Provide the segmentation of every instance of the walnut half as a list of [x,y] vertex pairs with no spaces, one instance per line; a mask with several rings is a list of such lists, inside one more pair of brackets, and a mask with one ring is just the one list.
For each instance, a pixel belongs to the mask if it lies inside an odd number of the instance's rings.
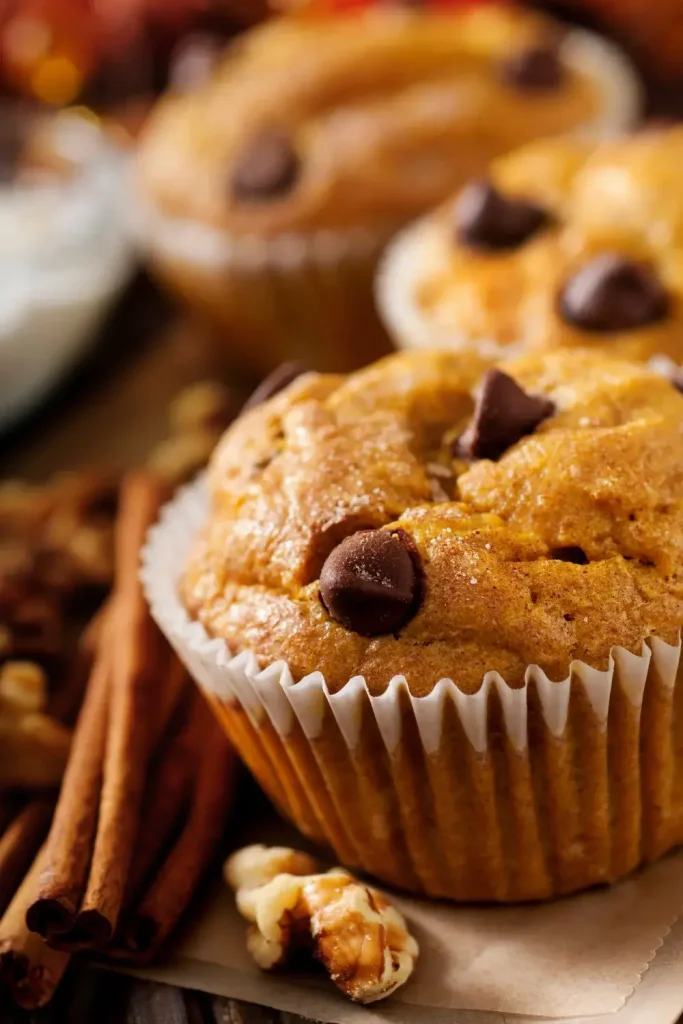
[[369,1003],[385,998],[408,980],[414,968],[419,952],[417,943],[408,931],[405,920],[380,892],[363,884],[339,867],[324,873],[316,873],[317,864],[306,855],[287,848],[272,848],[256,845],[243,848],[231,856],[225,866],[225,879],[235,891],[238,910],[251,924],[247,938],[248,950],[258,965],[267,971],[284,966],[295,951],[308,947],[323,965],[338,988],[355,1001]]
[[44,713],[46,698],[46,682],[43,670],[31,662],[7,662],[0,670],[0,788],[55,786],[59,784],[67,761],[72,734],[57,721]]

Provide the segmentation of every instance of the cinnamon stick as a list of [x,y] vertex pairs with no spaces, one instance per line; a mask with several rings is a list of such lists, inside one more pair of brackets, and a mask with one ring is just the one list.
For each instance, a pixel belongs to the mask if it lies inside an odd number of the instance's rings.
[[183,697],[187,695],[188,688],[195,689],[194,683],[191,683],[187,670],[168,643],[162,637],[162,645],[170,662],[165,673],[160,671],[157,681],[156,708],[154,719],[151,724],[150,747],[151,752],[156,751]]
[[102,604],[86,626],[81,636],[79,644],[79,650],[86,656],[93,660],[98,652],[106,622],[114,599],[110,595]]
[[5,831],[14,819],[21,808],[22,802],[18,800],[16,796],[11,796],[3,793],[0,797],[0,837]]
[[235,757],[227,740],[202,698],[201,709],[203,742],[198,770],[197,785],[189,817],[175,845],[170,852],[146,895],[125,929],[123,937],[124,946],[137,961],[151,959],[171,933],[188,905],[207,867],[216,856],[227,824],[235,777]]
[[159,721],[161,712],[159,696],[168,678],[171,657],[170,648],[150,616],[139,579],[139,557],[148,529],[155,521],[166,494],[165,488],[150,473],[134,472],[124,479],[115,536],[116,573],[114,606],[103,637],[111,665],[111,684],[105,758],[97,830],[86,889],[73,928],[59,938],[60,946],[71,949],[104,948],[112,938],[120,915],[139,822],[147,768],[154,743],[165,723]]
[[35,896],[28,908],[27,921],[29,929],[47,939],[68,931],[73,926],[86,884],[97,820],[101,786],[109,699],[110,674],[108,662],[100,655],[93,668],[75,731],[70,758],[66,770],[50,833],[46,843],[42,870],[37,882]]
[[[160,865],[166,852],[172,847],[186,818],[197,781],[197,772],[205,722],[202,712],[202,697],[191,682],[189,691],[169,729],[169,735],[153,768],[144,802],[140,832],[136,845],[135,855],[126,885],[123,921],[124,926],[151,881],[152,874]],[[105,951],[107,958],[130,959],[130,952],[124,942],[121,928]]]
[[63,975],[69,960],[69,955],[50,949],[40,937],[28,930],[25,920],[27,908],[33,897],[35,888],[44,866],[44,851],[40,852],[0,921],[0,987],[8,989],[15,1002],[24,1009],[36,1009],[45,1005],[50,999]]
[[152,871],[158,864],[163,853],[169,848],[181,822],[186,816],[195,785],[200,749],[203,739],[202,726],[205,722],[201,707],[202,697],[190,681],[187,696],[175,719],[182,718],[183,722],[173,720],[169,736],[153,768],[143,806],[140,832],[136,846],[135,855],[126,885],[125,906],[130,909],[140,897]]
[[30,800],[8,826],[0,839],[0,914],[6,909],[19,883],[32,863],[48,831],[54,808],[54,800],[47,796]]

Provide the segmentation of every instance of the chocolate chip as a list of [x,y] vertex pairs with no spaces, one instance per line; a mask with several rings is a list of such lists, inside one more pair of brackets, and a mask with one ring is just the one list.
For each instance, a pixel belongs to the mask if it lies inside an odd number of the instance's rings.
[[537,92],[554,90],[560,87],[564,78],[564,68],[556,45],[548,44],[528,47],[512,55],[502,64],[501,71],[503,80],[509,85],[522,90]]
[[523,390],[517,382],[500,370],[495,368],[487,371],[483,379],[482,387],[476,402],[473,418],[466,430],[456,443],[455,454],[461,457],[476,459],[497,459],[522,437],[533,432],[540,423],[553,414],[555,407],[553,402],[543,396],[530,394]]
[[172,53],[169,64],[169,85],[175,92],[186,93],[198,88],[209,80],[225,49],[225,42],[214,34],[205,32],[195,32],[185,37]]
[[290,192],[296,183],[300,169],[300,161],[290,139],[282,131],[266,131],[254,139],[241,154],[233,171],[232,180],[233,195],[238,200],[251,200],[256,201],[276,199]]
[[599,332],[622,331],[659,321],[667,315],[670,304],[665,289],[648,265],[631,261],[617,254],[603,253],[585,265],[566,283],[560,298],[560,314],[569,324],[586,330]]
[[478,179],[466,186],[455,205],[457,237],[467,246],[486,251],[503,250],[513,248],[521,244],[551,221],[546,210],[536,204],[522,198],[505,197],[488,179]]
[[283,390],[307,370],[302,362],[293,361],[283,363],[273,371],[260,383],[247,400],[242,408],[243,413],[260,405]]
[[395,632],[414,615],[419,591],[418,575],[414,561],[416,554],[409,544],[404,542],[402,534],[368,530],[358,532],[346,538],[330,554],[323,565],[320,577],[320,595],[323,605],[332,618],[353,632],[366,636]]

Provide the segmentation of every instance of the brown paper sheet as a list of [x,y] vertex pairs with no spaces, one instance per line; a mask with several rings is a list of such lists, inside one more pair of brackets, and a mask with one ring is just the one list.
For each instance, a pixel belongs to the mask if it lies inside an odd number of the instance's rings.
[[[249,959],[244,944],[245,923],[235,910],[232,894],[220,883],[178,943],[166,963],[136,973],[152,979],[263,1004],[333,1024],[370,1024],[382,1021],[400,1024],[453,1022],[453,1010],[459,1010],[457,1024],[506,1024],[506,1015],[515,1014],[515,1024],[521,1019],[564,1020],[589,1024],[608,1015],[619,1024],[673,1024],[683,1007],[683,920],[670,931],[683,911],[683,852],[670,857],[619,885],[543,905],[515,907],[460,907],[420,900],[393,897],[410,922],[421,948],[421,959],[412,980],[389,1000],[365,1009],[347,1002],[322,976],[263,975]],[[277,837],[281,843],[294,844],[287,831]],[[274,842],[270,826],[263,841]]]

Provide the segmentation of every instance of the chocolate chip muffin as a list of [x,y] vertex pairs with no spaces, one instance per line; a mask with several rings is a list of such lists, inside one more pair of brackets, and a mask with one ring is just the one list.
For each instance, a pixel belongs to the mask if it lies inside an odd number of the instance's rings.
[[606,44],[577,31],[561,35],[556,24],[531,13],[498,7],[440,13],[389,5],[348,15],[305,15],[276,19],[244,36],[219,62],[210,81],[194,91],[169,94],[154,111],[141,144],[138,165],[140,231],[163,278],[225,332],[236,358],[263,369],[286,357],[302,357],[317,369],[346,369],[366,362],[389,344],[374,315],[371,286],[378,253],[395,230],[448,195],[472,174],[483,172],[492,158],[525,141],[567,130],[585,130],[601,136],[631,124],[639,101],[631,72]]
[[472,180],[455,199],[409,230],[392,246],[379,280],[380,304],[399,344],[405,346],[444,345],[499,356],[524,349],[537,351],[562,347],[590,346],[616,356],[646,361],[662,355],[679,365],[683,360],[683,202],[678,179],[683,150],[683,127],[653,128],[596,147],[568,138],[540,141],[494,163],[489,178]]
[[671,382],[641,366],[578,350],[534,355],[486,372],[477,356],[444,352],[404,353],[348,377],[306,374],[249,411],[228,430],[214,455],[207,486],[198,484],[171,507],[146,553],[147,588],[154,614],[206,692],[239,752],[277,804],[308,836],[332,846],[341,860],[403,888],[445,898],[507,901],[544,898],[616,879],[683,841],[683,687],[678,683],[679,628],[683,619],[683,397]]

